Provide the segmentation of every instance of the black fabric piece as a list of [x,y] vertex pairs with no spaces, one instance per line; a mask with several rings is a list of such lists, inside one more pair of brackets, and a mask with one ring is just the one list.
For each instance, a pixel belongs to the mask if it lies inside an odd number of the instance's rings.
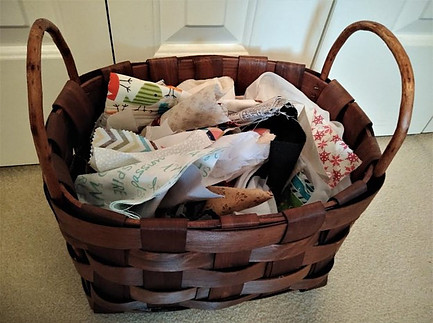
[[269,169],[267,183],[274,195],[277,203],[281,202],[281,197],[283,189],[289,179],[301,152],[304,143],[297,143],[281,141],[271,142],[268,165]]
[[270,129],[271,133],[275,134],[276,138],[271,142],[268,162],[263,165],[255,174],[263,178],[267,178],[267,184],[271,190],[278,205],[281,200],[282,192],[294,168],[306,141],[306,136],[302,128],[296,119],[297,115],[296,109],[292,106],[288,104],[280,110],[285,114],[279,114],[257,124],[250,126],[256,128],[265,128]]

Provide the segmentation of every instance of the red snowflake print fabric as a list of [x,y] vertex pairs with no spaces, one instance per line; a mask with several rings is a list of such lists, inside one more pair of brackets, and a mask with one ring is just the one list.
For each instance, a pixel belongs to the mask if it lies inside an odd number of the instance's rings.
[[345,177],[358,167],[362,163],[359,158],[348,146],[338,134],[334,131],[330,125],[325,123],[325,119],[315,108],[313,111],[313,118],[311,124],[311,128],[314,140],[319,153],[319,157],[329,178],[328,185],[333,188]]

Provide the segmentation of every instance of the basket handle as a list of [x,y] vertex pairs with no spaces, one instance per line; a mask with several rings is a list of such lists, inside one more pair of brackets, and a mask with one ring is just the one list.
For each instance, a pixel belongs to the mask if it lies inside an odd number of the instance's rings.
[[80,81],[74,60],[70,50],[59,30],[53,23],[45,19],[38,19],[33,24],[30,30],[27,46],[27,78],[28,100],[30,125],[38,157],[46,185],[52,199],[60,199],[62,195],[61,189],[51,161],[51,149],[44,124],[42,83],[41,72],[41,58],[42,40],[45,32],[49,33],[62,56],[70,79],[80,84]]
[[322,69],[320,77],[323,81],[327,79],[336,56],[343,45],[350,36],[357,31],[362,30],[369,31],[379,36],[385,43],[392,53],[399,67],[401,77],[402,89],[399,116],[396,128],[393,135],[384,152],[375,166],[373,173],[375,177],[379,177],[383,175],[405,139],[410,123],[412,113],[414,97],[414,77],[412,67],[409,58],[402,45],[391,31],[381,24],[370,21],[358,21],[346,27],[336,40],[330,50],[327,56]]

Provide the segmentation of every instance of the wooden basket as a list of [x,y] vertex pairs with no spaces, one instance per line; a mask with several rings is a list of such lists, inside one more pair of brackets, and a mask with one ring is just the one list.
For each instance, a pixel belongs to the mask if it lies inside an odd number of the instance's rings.
[[[38,19],[32,26],[28,40],[27,69],[28,97],[31,128],[43,176],[46,197],[55,215],[76,269],[82,278],[83,287],[94,312],[153,311],[190,308],[219,309],[243,302],[293,290],[309,290],[325,285],[336,254],[354,222],[367,207],[383,184],[386,170],[404,140],[410,123],[414,93],[414,82],[412,68],[406,53],[394,35],[383,26],[375,22],[361,21],[350,25],[341,34],[332,47],[320,73],[311,70],[300,64],[269,60],[264,57],[234,57],[211,55],[184,57],[153,58],[141,63],[124,62],[105,67],[79,76],[71,53],[57,27],[45,19]],[[203,79],[226,75],[234,78],[236,91],[241,94],[252,81],[265,71],[275,72],[291,82],[322,108],[330,112],[331,119],[342,122],[345,130],[343,139],[364,162],[352,175],[352,185],[325,203],[318,202],[276,214],[231,216],[222,216],[220,220],[188,221],[184,219],[127,219],[123,215],[90,205],[80,203],[77,199],[73,183],[77,175],[86,172],[92,128],[97,117],[103,112],[110,71],[152,81],[163,79],[169,84],[175,85],[187,79]],[[402,92],[399,118],[395,132],[385,151],[381,153],[373,133],[371,122],[352,97],[336,80],[329,80],[328,75],[335,57],[349,36],[360,29],[376,33],[387,45],[396,59],[401,74]],[[50,34],[62,55],[70,78],[55,101],[45,127],[42,106],[41,70],[41,44],[45,31]]]

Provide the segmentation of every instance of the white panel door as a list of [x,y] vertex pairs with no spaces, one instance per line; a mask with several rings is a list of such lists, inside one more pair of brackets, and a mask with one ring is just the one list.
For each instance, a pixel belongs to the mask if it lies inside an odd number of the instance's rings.
[[410,131],[414,133],[423,132],[433,132],[433,69],[433,0],[417,1],[406,1],[394,28],[402,44],[405,48],[411,60],[414,69],[415,77],[415,94],[414,115]]
[[310,66],[318,46],[333,0],[156,0],[152,1],[110,0],[110,13],[117,61],[127,60],[138,61],[154,56],[178,56],[200,54],[255,55],[267,56],[272,59],[294,61]]
[[153,57],[158,47],[159,17],[159,6],[157,0],[108,0],[111,25],[115,56],[117,62],[126,61],[139,62],[144,61],[148,58]]
[[[31,135],[28,118],[27,103],[26,70],[26,49],[28,33],[31,25],[36,19],[41,17],[49,19],[59,27],[73,54],[80,74],[112,63],[110,46],[104,2],[99,0],[85,1],[75,1],[53,0],[49,1],[19,0],[0,0],[0,150],[0,166],[38,163]],[[47,116],[53,102],[67,79],[67,75],[60,55],[48,35],[45,36],[42,54],[42,73],[45,116]]]
[[[426,126],[433,114],[433,25],[432,0],[336,0],[316,59],[313,65],[313,69],[320,70],[330,47],[338,35],[347,25],[358,20],[373,20],[381,23],[391,30],[397,37],[405,48],[411,60],[415,76],[415,99],[413,116],[409,133],[417,133],[431,129]],[[401,87],[399,71],[393,57],[380,39],[375,34],[364,32],[357,32],[346,43],[336,58],[330,77],[338,80],[354,97],[373,122],[376,135],[388,135],[393,133],[397,121],[401,92]]]

